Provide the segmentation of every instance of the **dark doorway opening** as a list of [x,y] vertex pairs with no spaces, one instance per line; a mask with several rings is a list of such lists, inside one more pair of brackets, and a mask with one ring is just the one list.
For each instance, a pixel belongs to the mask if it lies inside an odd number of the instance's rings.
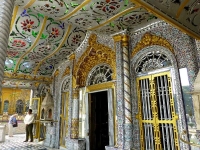
[[108,100],[107,91],[105,91],[101,92],[91,93],[90,106],[90,150],[105,150],[105,146],[108,146],[109,144],[108,118]]

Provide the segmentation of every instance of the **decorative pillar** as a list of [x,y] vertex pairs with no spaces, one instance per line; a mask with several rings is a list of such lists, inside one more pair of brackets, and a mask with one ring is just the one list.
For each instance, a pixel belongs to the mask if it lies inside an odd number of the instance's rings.
[[131,106],[132,108],[131,101],[131,96],[130,73],[130,69],[129,52],[128,45],[129,41],[129,37],[126,35],[122,35],[122,53],[123,71],[123,77],[124,93],[123,91],[124,99],[125,114],[124,125],[124,137],[125,142],[124,149],[128,149],[132,148],[133,144],[132,133],[132,111]]
[[71,131],[71,138],[73,139],[77,139],[79,136],[79,89],[74,89],[73,92],[73,100],[72,104],[73,102],[72,106],[73,104],[72,112],[72,116]]
[[1,94],[2,82],[4,75],[4,68],[6,57],[6,53],[8,45],[8,41],[10,30],[10,25],[12,17],[13,10],[14,6],[14,1],[16,0],[1,0],[0,3],[0,11],[1,9],[0,18],[0,38],[0,70],[0,96]]
[[117,77],[116,84],[116,106],[117,124],[117,137],[115,147],[117,147],[117,149],[124,149],[124,109],[123,92],[123,78],[122,74],[123,70],[122,63],[122,48],[121,39],[122,39],[121,35],[114,35],[113,38],[115,43],[116,59],[116,77]]

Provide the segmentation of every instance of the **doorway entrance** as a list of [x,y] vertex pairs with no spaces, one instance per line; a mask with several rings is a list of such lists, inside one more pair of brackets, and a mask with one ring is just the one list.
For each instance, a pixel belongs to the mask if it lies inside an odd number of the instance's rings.
[[109,115],[108,110],[108,95],[107,91],[104,91],[100,92],[90,93],[89,103],[90,107],[89,112],[90,131],[90,150],[105,150],[105,146],[109,145],[109,128],[108,119]]

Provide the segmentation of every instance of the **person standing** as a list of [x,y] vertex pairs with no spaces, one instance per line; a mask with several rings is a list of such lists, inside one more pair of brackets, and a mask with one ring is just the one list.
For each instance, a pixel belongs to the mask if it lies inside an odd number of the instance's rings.
[[17,114],[12,114],[14,115],[10,116],[8,124],[8,133],[9,137],[13,137],[13,131],[14,133],[13,125],[17,123],[17,119],[16,118]]
[[24,142],[28,142],[29,137],[30,135],[30,142],[33,142],[33,130],[32,132],[33,128],[34,116],[32,113],[32,109],[29,109],[28,112],[29,113],[25,116],[24,121],[24,122],[26,126],[26,138]]

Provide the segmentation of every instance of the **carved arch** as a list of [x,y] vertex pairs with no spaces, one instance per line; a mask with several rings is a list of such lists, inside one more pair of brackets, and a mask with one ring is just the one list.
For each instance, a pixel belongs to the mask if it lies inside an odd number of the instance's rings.
[[142,38],[137,44],[135,48],[132,50],[131,57],[133,58],[134,55],[144,48],[149,46],[156,45],[162,46],[168,49],[174,54],[174,52],[173,48],[169,42],[165,39],[161,37],[155,35],[149,34],[151,33],[146,33]]
[[99,64],[104,63],[110,65],[111,69],[113,70],[112,79],[116,79],[116,56],[115,51],[114,51],[110,48],[102,44],[97,43],[97,36],[94,34],[92,34],[89,39],[88,43],[89,45],[86,50],[80,58],[76,64],[74,68],[74,75],[73,88],[86,86],[86,81],[89,73],[93,68]]

